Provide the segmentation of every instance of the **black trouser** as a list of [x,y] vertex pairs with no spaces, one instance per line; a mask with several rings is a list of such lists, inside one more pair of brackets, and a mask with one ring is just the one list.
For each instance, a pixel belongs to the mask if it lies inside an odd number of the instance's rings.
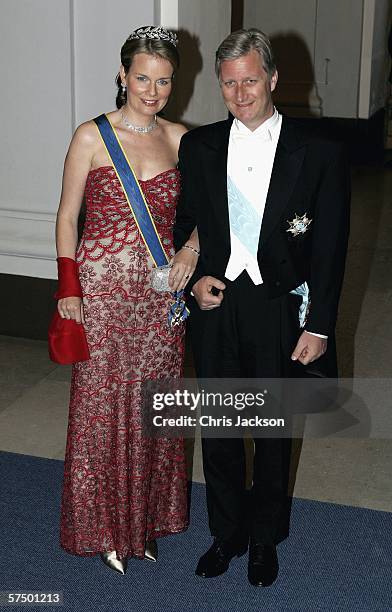
[[[243,439],[204,438],[202,442],[209,522],[212,535],[224,541],[232,542],[249,535],[254,542],[276,543],[288,536],[290,506],[288,491],[291,439],[255,438],[253,484],[249,500],[245,488],[245,456]],[[264,285],[255,286],[245,272],[234,282],[225,281],[224,299],[220,307],[209,311],[200,311],[196,306],[192,308],[191,327],[196,369],[199,378],[274,378],[282,376],[281,317],[282,299],[267,300]]]

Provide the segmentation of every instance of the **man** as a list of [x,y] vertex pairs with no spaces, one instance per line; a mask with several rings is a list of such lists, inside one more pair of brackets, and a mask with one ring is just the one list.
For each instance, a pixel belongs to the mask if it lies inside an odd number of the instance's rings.
[[[229,120],[198,128],[186,134],[181,141],[179,166],[182,174],[182,193],[177,211],[175,238],[178,247],[184,243],[194,226],[198,227],[200,246],[199,263],[189,284],[192,289],[191,308],[191,327],[197,377],[258,378],[304,375],[308,372],[335,375],[336,365],[333,337],[347,245],[349,190],[348,171],[341,145],[311,136],[297,121],[282,117],[274,107],[272,97],[278,78],[269,40],[260,30],[250,29],[232,33],[221,43],[216,55],[216,69],[224,101],[232,116]],[[288,535],[289,515],[288,482],[290,439],[255,439],[254,469],[249,514],[245,514],[245,465],[243,439],[206,439],[202,441],[209,522],[214,543],[199,561],[195,574],[205,577],[218,576],[226,571],[232,558],[245,553],[249,545],[248,580],[254,586],[268,586],[276,579],[278,568],[276,545]],[[299,296],[289,293],[301,286],[311,301],[306,324],[298,319]]]

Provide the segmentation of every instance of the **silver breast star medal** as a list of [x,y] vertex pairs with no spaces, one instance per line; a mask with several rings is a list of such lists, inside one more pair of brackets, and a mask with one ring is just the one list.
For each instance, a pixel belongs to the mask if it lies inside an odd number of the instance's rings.
[[291,233],[294,237],[300,234],[304,234],[307,230],[312,220],[307,217],[307,213],[303,213],[305,214],[299,217],[296,213],[295,218],[291,221],[287,221],[290,227],[286,231]]

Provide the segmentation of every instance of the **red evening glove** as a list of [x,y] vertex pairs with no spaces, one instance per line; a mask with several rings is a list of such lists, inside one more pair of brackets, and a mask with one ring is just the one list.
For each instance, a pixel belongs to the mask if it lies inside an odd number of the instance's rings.
[[[50,359],[55,362],[61,364],[71,364],[80,361],[88,360],[90,357],[85,331],[82,324],[78,324],[75,320],[63,319],[60,317],[57,308],[50,322],[48,333],[48,346]],[[64,257],[57,258],[58,270],[58,289],[54,296],[57,299],[68,297],[82,297],[82,292],[78,274],[78,268],[76,263],[73,259]]]

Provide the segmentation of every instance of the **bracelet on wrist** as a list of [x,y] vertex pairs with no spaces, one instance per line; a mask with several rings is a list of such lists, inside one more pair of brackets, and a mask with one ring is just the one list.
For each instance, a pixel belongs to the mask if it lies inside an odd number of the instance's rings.
[[200,254],[200,250],[198,250],[195,248],[187,244],[185,244],[181,247],[187,249],[188,249],[192,251],[199,256]]

